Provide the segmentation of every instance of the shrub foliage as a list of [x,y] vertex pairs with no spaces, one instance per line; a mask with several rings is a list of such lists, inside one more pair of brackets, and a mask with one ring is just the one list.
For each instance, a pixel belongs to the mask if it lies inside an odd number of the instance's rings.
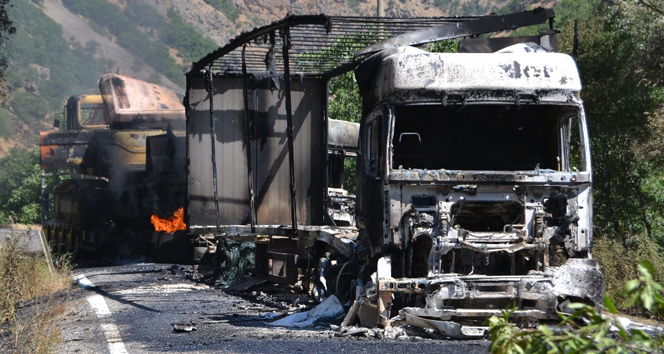
[[[568,305],[576,312],[569,315],[561,315],[561,323],[552,328],[543,324],[534,329],[520,330],[509,322],[511,311],[504,311],[502,317],[493,316],[488,321],[492,344],[488,350],[495,354],[512,354],[535,353],[547,354],[594,353],[657,353],[664,343],[664,335],[653,336],[640,329],[627,329],[611,316],[603,316],[593,307],[586,304],[577,303]],[[628,281],[624,286],[624,293],[628,300],[625,306],[630,307],[640,303],[647,311],[653,311],[660,315],[664,315],[664,299],[662,295],[663,287],[653,279],[654,267],[649,261],[642,261],[638,266],[638,278]],[[616,314],[618,310],[608,294],[604,299],[605,306],[610,313]]]

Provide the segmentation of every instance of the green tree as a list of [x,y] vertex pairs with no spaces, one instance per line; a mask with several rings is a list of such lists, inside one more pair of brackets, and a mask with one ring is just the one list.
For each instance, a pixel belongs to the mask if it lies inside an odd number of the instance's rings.
[[31,151],[17,147],[15,147],[9,150],[9,154],[0,160],[0,223],[9,223],[9,215],[14,215],[13,221],[29,224],[40,223],[40,217],[41,173],[39,162],[39,148],[36,148]]
[[218,45],[210,39],[202,36],[198,30],[191,24],[186,22],[181,15],[171,8],[168,13],[170,21],[164,30],[161,32],[164,42],[168,45],[178,49],[183,56],[185,62],[190,63],[199,60],[211,52],[218,48]]
[[[637,305],[660,316],[664,315],[664,301],[661,285],[655,280],[662,277],[662,262],[643,262],[637,267],[638,279],[627,281],[621,292],[616,285],[619,279],[635,276],[630,262],[636,259],[661,259],[664,200],[664,123],[663,70],[661,59],[664,48],[663,36],[664,28],[664,0],[620,1],[579,23],[579,49],[577,61],[584,87],[581,94],[585,105],[593,154],[595,234],[602,236],[594,242],[593,253],[607,275],[608,291],[615,298],[625,298],[626,302],[613,302],[612,297],[607,297],[604,306],[614,314],[618,307],[633,309]],[[641,331],[627,331],[588,305],[576,304],[574,314],[562,317],[562,323],[553,331],[544,326],[534,329],[520,331],[509,324],[507,312],[502,318],[495,317],[489,322],[493,343],[490,349],[492,353],[641,353],[658,352],[664,343],[661,336],[652,337]],[[560,51],[572,53],[573,24],[568,24],[562,31]],[[618,328],[617,335],[609,335],[612,325]],[[579,325],[581,316],[588,321],[588,325]]]
[[8,66],[8,59],[6,55],[7,51],[7,46],[10,36],[17,31],[9,17],[7,9],[9,6],[9,0],[0,0],[0,100],[4,99],[6,95],[6,92],[4,88],[5,82],[5,78],[4,73]]
[[[609,237],[618,237],[627,243],[628,235],[645,233],[650,237],[661,235],[662,213],[661,195],[664,191],[661,187],[662,168],[661,149],[652,139],[663,134],[657,123],[662,121],[656,112],[662,107],[661,80],[658,76],[661,71],[661,64],[642,60],[664,49],[663,42],[649,42],[653,38],[657,38],[664,29],[655,17],[641,16],[644,9],[621,3],[618,7],[608,8],[605,16],[597,15],[590,20],[581,22],[579,26],[579,43],[578,66],[584,85],[582,95],[587,115],[593,156],[595,224]],[[560,49],[565,52],[572,53],[572,27],[570,23],[563,31]]]
[[40,206],[41,194],[41,169],[38,163],[31,165],[30,173],[26,179],[22,181],[19,187],[13,191],[11,196],[3,209],[10,211],[14,211],[18,222],[24,224],[39,224],[41,220],[41,210]]
[[[329,104],[329,118],[359,123],[362,116],[362,102],[358,87],[353,72],[348,72],[330,80],[329,85],[329,91],[330,95]],[[355,158],[346,158],[344,162],[344,187],[349,193],[354,194],[356,189],[356,170],[357,166]]]

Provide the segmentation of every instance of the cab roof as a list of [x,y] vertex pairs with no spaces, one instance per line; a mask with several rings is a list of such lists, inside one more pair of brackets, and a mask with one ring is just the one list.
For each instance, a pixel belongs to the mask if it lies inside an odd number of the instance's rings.
[[362,65],[356,69],[356,75],[365,76],[364,80],[358,77],[358,82],[364,81],[365,85],[360,85],[361,92],[366,99],[380,101],[400,92],[415,92],[431,95],[465,94],[468,100],[472,94],[476,100],[491,99],[491,92],[504,94],[537,96],[540,101],[553,101],[568,100],[581,90],[581,80],[573,58],[565,54],[549,52],[533,44],[517,44],[494,53],[432,53],[413,47],[399,47],[384,51],[367,60],[366,65]]

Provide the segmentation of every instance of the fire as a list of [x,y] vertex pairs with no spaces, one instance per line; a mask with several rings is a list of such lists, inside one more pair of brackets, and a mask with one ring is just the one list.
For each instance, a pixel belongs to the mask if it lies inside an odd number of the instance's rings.
[[161,218],[156,215],[151,215],[151,223],[154,225],[155,231],[162,232],[170,233],[181,230],[186,230],[186,225],[183,220],[184,212],[182,207],[175,212],[173,216],[165,218]]

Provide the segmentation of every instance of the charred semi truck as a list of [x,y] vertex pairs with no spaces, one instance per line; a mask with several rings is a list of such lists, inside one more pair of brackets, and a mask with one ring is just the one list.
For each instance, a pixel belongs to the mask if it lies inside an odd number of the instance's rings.
[[[484,335],[483,320],[511,307],[513,321],[526,328],[557,319],[571,301],[601,305],[605,280],[592,255],[592,174],[586,120],[580,95],[581,81],[573,58],[556,52],[556,33],[551,30],[534,37],[476,38],[460,42],[459,53],[432,53],[417,47],[433,41],[488,33],[553,21],[553,10],[540,9],[511,15],[446,19],[370,19],[317,16],[293,16],[246,33],[197,63],[187,77],[187,151],[188,157],[186,217],[190,233],[207,254],[219,254],[233,240],[256,242],[256,273],[278,283],[292,284],[301,279],[318,300],[333,294],[352,305],[344,324],[389,326],[393,320],[436,330],[449,337],[466,338]],[[331,185],[343,171],[326,144],[334,135],[327,112],[329,78],[353,70],[363,99],[358,147],[339,151],[343,160],[349,151],[357,155],[357,196],[338,203]],[[333,214],[353,201],[355,217],[347,227],[336,223]],[[218,256],[219,266],[229,263],[228,257]]]
[[[185,114],[181,100],[174,92],[163,87],[120,75],[106,74],[99,81],[99,95],[70,96],[65,109],[62,122],[55,120],[58,130],[41,132],[41,161],[43,180],[43,228],[52,249],[59,253],[86,251],[109,256],[119,252],[129,256],[144,254],[152,244],[158,247],[163,241],[175,239],[174,229],[155,227],[151,220],[171,224],[170,218],[184,205],[185,138],[184,134]],[[185,232],[180,231],[184,246],[189,245]],[[178,257],[182,248],[177,247],[172,254]],[[47,184],[52,175],[56,180]]]
[[592,222],[592,199],[590,155],[585,117],[579,96],[581,85],[574,61],[567,55],[547,52],[543,48],[529,44],[517,44],[491,54],[433,54],[409,46],[381,52],[355,70],[359,78],[372,71],[362,88],[365,113],[361,124],[357,203],[359,228],[365,232],[373,256],[378,256],[377,289],[382,322],[389,322],[393,294],[417,300],[424,306],[406,306],[400,311],[408,323],[431,326],[447,334],[465,333],[451,319],[480,324],[485,317],[501,314],[499,309],[517,306],[511,316],[529,326],[540,320],[555,319],[570,301],[599,305],[603,297],[603,278],[598,266],[591,258]]

